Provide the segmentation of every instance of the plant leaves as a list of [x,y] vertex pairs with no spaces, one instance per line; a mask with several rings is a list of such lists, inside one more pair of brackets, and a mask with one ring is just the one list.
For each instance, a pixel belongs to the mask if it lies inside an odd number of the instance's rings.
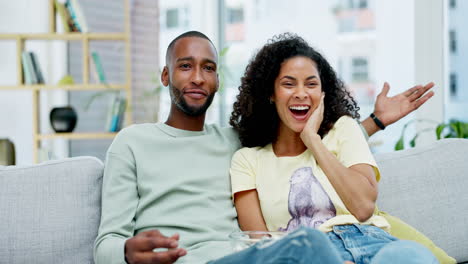
[[228,46],[226,47],[225,47],[220,51],[219,55],[220,57],[224,57],[229,50],[230,47]]
[[463,138],[468,138],[468,123],[464,123],[463,128]]
[[449,135],[450,135],[451,138],[457,138],[459,133],[458,130],[458,126],[457,121],[452,120],[450,123],[450,130],[451,130]]
[[404,138],[403,134],[402,134],[398,141],[396,143],[394,148],[396,151],[401,150],[405,149],[404,148]]
[[410,141],[409,143],[411,147],[415,147],[416,141],[417,138],[419,134],[416,134]]
[[439,139],[440,141],[441,137],[442,132],[447,125],[445,124],[441,124],[437,126],[436,129],[436,135],[438,141]]
[[116,93],[119,91],[111,91],[105,90],[107,91],[102,91],[94,93],[88,100],[85,105],[84,108],[85,111],[88,111],[93,101],[102,96],[111,93]]

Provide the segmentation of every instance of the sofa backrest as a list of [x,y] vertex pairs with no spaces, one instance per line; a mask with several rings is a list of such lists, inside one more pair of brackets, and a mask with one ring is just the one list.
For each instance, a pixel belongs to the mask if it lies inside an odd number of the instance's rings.
[[93,243],[96,236],[100,218],[101,189],[103,170],[103,163],[95,157],[77,157],[28,166],[20,166],[0,167],[0,263],[93,263]]
[[459,262],[468,261],[468,139],[444,139],[435,142],[430,145],[401,151],[376,155],[376,159],[381,172],[381,180],[379,184],[379,197],[377,203],[380,209],[400,218],[414,227],[432,239],[436,245],[442,248]]

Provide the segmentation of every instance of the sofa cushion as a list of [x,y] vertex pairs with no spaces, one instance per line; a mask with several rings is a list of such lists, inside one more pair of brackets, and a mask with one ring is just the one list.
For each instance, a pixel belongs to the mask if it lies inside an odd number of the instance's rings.
[[101,186],[102,182],[103,166],[101,161],[93,157],[77,157],[28,166],[12,166],[0,168],[0,263],[93,263],[93,243],[96,236],[100,218]]
[[400,218],[420,231],[431,239],[440,247],[459,262],[468,261],[468,139],[444,139],[427,146],[389,153],[375,155],[382,175],[379,185],[379,193],[378,204],[380,209]]

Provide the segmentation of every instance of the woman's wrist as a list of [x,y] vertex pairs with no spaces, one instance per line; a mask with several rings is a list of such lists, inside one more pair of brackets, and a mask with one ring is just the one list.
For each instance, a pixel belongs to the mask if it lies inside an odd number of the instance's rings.
[[307,147],[308,149],[313,150],[314,146],[321,143],[322,140],[320,135],[316,133],[312,133],[314,134],[309,134],[305,137],[307,138],[303,138],[304,143]]
[[385,125],[382,121],[376,114],[372,113],[370,115],[370,119],[371,117],[376,126],[382,130],[383,130],[387,127]]

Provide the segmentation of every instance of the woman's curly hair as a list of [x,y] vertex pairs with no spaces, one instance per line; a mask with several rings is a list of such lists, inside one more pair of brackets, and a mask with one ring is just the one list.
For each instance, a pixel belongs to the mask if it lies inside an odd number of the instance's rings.
[[316,63],[320,77],[322,88],[326,95],[324,99],[324,117],[318,132],[321,137],[325,136],[340,117],[346,115],[359,119],[357,103],[346,89],[342,81],[338,79],[335,72],[323,56],[315,50],[302,38],[292,33],[285,33],[273,37],[258,52],[249,63],[241,80],[240,91],[233,106],[233,110],[229,122],[239,134],[240,140],[244,147],[264,146],[276,140],[280,120],[275,105],[269,102],[274,92],[274,83],[279,73],[282,63],[288,59],[299,56],[307,57]]

